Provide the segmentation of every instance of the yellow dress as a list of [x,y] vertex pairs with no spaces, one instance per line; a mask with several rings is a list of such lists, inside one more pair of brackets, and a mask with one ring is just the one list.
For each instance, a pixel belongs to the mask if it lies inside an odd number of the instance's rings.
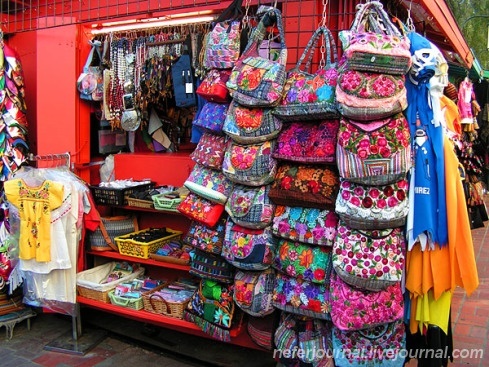
[[4,186],[5,194],[8,201],[18,209],[20,220],[19,258],[24,260],[35,259],[40,262],[46,262],[51,260],[51,211],[57,208],[62,204],[64,191],[64,187],[62,183],[46,180],[37,187],[31,187],[26,184],[22,178],[5,181]]

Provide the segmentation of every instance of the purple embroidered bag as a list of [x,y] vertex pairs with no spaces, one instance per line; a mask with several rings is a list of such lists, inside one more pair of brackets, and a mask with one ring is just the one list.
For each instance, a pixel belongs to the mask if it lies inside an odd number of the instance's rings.
[[206,102],[196,119],[193,120],[193,125],[199,128],[203,131],[207,131],[214,134],[223,135],[222,127],[225,121],[227,111],[229,107],[229,103],[224,103]]

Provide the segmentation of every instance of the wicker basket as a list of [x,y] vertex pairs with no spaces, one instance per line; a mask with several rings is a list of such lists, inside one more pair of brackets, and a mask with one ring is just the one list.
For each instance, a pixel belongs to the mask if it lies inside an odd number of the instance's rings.
[[135,310],[139,310],[143,309],[143,301],[142,297],[141,297],[134,299],[127,298],[115,295],[114,289],[108,293],[108,295],[111,303],[115,305],[133,309]]
[[105,303],[110,303],[109,292],[113,290],[118,285],[132,280],[143,274],[145,270],[144,268],[140,268],[132,274],[109,283],[101,283],[110,273],[115,266],[117,262],[112,262],[81,272],[77,274],[77,291],[80,296]]
[[170,229],[167,228],[166,231],[171,234],[167,236],[160,238],[154,240],[146,243],[136,241],[131,238],[137,234],[142,234],[145,232],[153,230],[151,229],[147,229],[131,233],[121,236],[115,238],[115,241],[121,254],[125,255],[139,258],[148,259],[150,253],[156,252],[159,248],[163,246],[172,240],[179,240],[183,232]]
[[95,203],[101,205],[118,205],[120,206],[128,204],[127,203],[125,198],[136,192],[144,191],[153,189],[156,185],[153,183],[145,183],[143,184],[120,189],[114,188],[95,186],[90,186],[94,199]]
[[154,208],[154,204],[153,201],[137,199],[129,196],[126,196],[125,199],[127,203],[128,206],[150,209]]
[[164,300],[161,296],[154,294],[158,291],[162,289],[168,285],[162,285],[157,287],[151,291],[143,294],[143,300],[144,310],[156,314],[165,315],[171,317],[183,319],[183,314],[186,307],[191,298],[183,302],[172,302]]

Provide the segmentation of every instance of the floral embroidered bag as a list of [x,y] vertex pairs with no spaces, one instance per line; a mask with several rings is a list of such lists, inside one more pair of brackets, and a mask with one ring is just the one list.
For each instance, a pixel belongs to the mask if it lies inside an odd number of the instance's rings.
[[275,140],[260,143],[245,145],[234,142],[229,143],[226,150],[223,162],[223,166],[222,170],[225,176],[235,183],[252,186],[260,186],[269,184],[274,180],[277,167],[277,161],[271,156],[276,142]]
[[347,63],[348,68],[352,70],[366,71],[398,75],[403,75],[407,73],[410,68],[412,63],[409,38],[402,35],[393,23],[383,7],[382,3],[378,1],[370,1],[366,3],[357,5],[357,9],[355,19],[350,30],[344,30],[339,32],[339,36]]
[[323,165],[310,165],[295,163],[280,162],[276,173],[274,182],[272,184],[269,195],[272,201],[277,205],[292,206],[296,206],[325,209],[333,209],[336,198],[339,188],[339,179],[336,167]]
[[325,120],[316,123],[296,122],[288,124],[283,128],[278,137],[276,146],[272,156],[278,160],[282,160],[302,163],[321,164],[336,164],[336,148],[339,125],[339,120]]
[[198,116],[193,120],[193,125],[203,131],[207,131],[213,134],[224,135],[222,128],[223,127],[227,111],[229,107],[229,103],[222,103],[208,102],[204,104]]
[[323,246],[332,246],[336,235],[336,228],[338,221],[338,215],[332,210],[313,208],[293,207],[278,205],[277,204],[273,218],[272,230],[274,235],[282,238],[309,244]]
[[273,265],[276,269],[283,273],[292,277],[303,279],[309,282],[320,284],[329,284],[329,279],[332,264],[331,259],[331,248],[320,246],[310,245],[299,242],[290,241],[285,239],[279,239]]
[[227,215],[222,215],[217,224],[212,228],[196,221],[192,221],[186,234],[183,239],[183,242],[197,249],[218,255],[221,254],[224,238]]
[[250,144],[257,143],[276,138],[282,128],[282,122],[272,114],[272,110],[263,108],[250,108],[242,106],[235,102],[230,105],[223,127],[223,131],[233,140],[242,144]]
[[234,279],[234,292],[233,297],[235,302],[238,307],[249,315],[262,317],[271,314],[275,309],[272,304],[272,298],[275,281],[275,271],[271,268],[261,271],[247,271],[237,270]]
[[300,278],[296,278],[277,272],[273,296],[273,304],[276,308],[289,313],[326,320],[330,320],[329,284],[318,284],[310,282]]
[[404,179],[411,166],[411,144],[410,129],[406,119],[401,113],[383,120],[367,123],[359,122],[342,118],[339,127],[336,156],[340,176],[350,181],[367,185],[385,185]]
[[383,119],[403,111],[407,106],[407,92],[405,86],[405,75],[392,75],[358,71],[346,69],[344,64],[340,65],[338,81],[336,89],[336,97],[340,114],[347,118],[358,121],[369,121]]
[[220,170],[222,169],[222,164],[224,157],[224,155],[229,138],[225,136],[216,135],[208,132],[204,132],[201,137],[194,151],[190,154],[190,158],[197,163],[209,168]]
[[[273,8],[263,15],[253,33],[245,49],[233,69],[230,78],[226,84],[231,93],[234,101],[244,106],[253,107],[273,107],[278,105],[282,96],[286,75],[287,49],[285,43],[285,36],[284,32],[281,11],[275,8]],[[277,61],[259,55],[260,46],[267,33],[267,27],[275,24],[279,32],[280,44],[281,49]]]
[[234,186],[226,204],[225,209],[233,221],[235,223],[248,228],[254,228],[258,229],[267,227],[272,224],[273,214],[275,210],[275,205],[270,200],[268,194],[271,185],[267,185],[255,187],[236,184]]
[[191,192],[177,207],[177,211],[188,218],[199,222],[210,227],[214,227],[218,222],[225,210],[224,205],[212,202],[198,195]]
[[409,185],[408,181],[404,179],[392,184],[380,186],[369,186],[358,184],[340,178],[340,190],[336,202],[335,211],[348,227],[356,229],[369,230],[394,228],[403,226],[405,224],[409,209],[408,192]]
[[224,243],[221,255],[226,260],[237,268],[244,270],[264,270],[270,267],[273,261],[273,255],[276,245],[276,240],[272,234],[271,227],[267,227],[263,229],[254,229],[246,228],[234,223],[229,217],[226,224]]
[[[335,92],[338,77],[337,64],[337,51],[334,39],[329,29],[325,27],[319,27],[313,34],[304,50],[295,67],[288,72],[283,94],[284,96],[279,105],[274,108],[274,114],[282,119],[286,121],[300,121],[338,118],[339,114],[336,101]],[[321,58],[317,70],[310,74],[312,59],[321,40]],[[307,56],[308,56],[304,70],[302,65]]]
[[[403,367],[405,364],[405,356],[399,352],[406,351],[406,332],[403,320],[398,320],[393,322],[380,325],[366,329],[350,331],[343,331],[338,328],[333,327],[332,340],[336,365],[344,367],[363,367],[368,365],[370,367]],[[358,352],[363,350],[363,354]]]
[[226,178],[222,171],[220,170],[208,168],[202,165],[195,164],[190,175],[184,183],[184,186],[192,192],[210,201],[221,204],[225,204],[232,189],[232,182]]
[[334,325],[341,330],[360,330],[369,328],[403,319],[404,315],[404,301],[400,283],[396,283],[380,291],[374,292],[352,287],[343,281],[333,271],[331,276],[330,287],[331,319]]
[[338,225],[336,239],[333,244],[332,257],[333,267],[337,275],[345,282],[354,287],[372,291],[378,291],[396,283],[401,283],[404,265],[405,238],[402,228],[398,227],[393,229],[362,231],[349,228],[341,220]]

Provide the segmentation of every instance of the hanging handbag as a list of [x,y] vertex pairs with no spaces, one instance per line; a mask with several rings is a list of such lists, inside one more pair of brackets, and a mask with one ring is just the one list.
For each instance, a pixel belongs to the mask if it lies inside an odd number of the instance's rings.
[[353,183],[341,178],[339,193],[336,200],[335,211],[349,228],[367,230],[384,229],[400,227],[405,224],[409,209],[408,192],[409,183],[404,179],[392,184],[380,186],[369,186]]
[[276,147],[272,156],[278,160],[283,160],[302,163],[321,164],[336,164],[336,147],[339,124],[339,120],[325,120],[317,123],[304,123],[300,122],[288,124],[283,128],[278,137]]
[[206,167],[213,169],[221,170],[225,152],[229,138],[225,136],[216,135],[206,131],[201,136],[194,151],[190,154],[190,158],[197,163]]
[[225,260],[222,256],[196,249],[191,256],[189,274],[205,279],[208,279],[223,283],[233,283],[235,271],[234,267]]
[[363,123],[342,118],[340,124],[338,135],[336,156],[340,176],[352,182],[368,185],[385,185],[404,179],[411,166],[411,140],[409,124],[403,114],[398,114],[383,120]]
[[281,162],[278,167],[274,182],[272,183],[269,195],[270,199],[277,205],[292,206],[326,209],[333,209],[339,187],[339,178],[335,167],[319,165],[314,165],[292,164]]
[[228,214],[235,223],[248,228],[254,228],[258,229],[267,227],[272,224],[273,214],[276,206],[270,200],[268,194],[270,187],[269,185],[255,187],[236,184],[233,188],[225,205],[225,209]]
[[115,237],[138,231],[138,224],[136,216],[114,216],[112,217],[101,217],[99,226],[95,231],[89,232],[88,236],[90,245],[92,251],[119,251],[117,244],[115,242]]
[[228,217],[226,225],[224,242],[221,255],[231,264],[239,269],[246,270],[264,270],[270,267],[273,261],[273,255],[276,245],[276,241],[272,234],[271,228],[255,229],[246,228],[236,224]]
[[233,298],[237,306],[246,313],[253,316],[258,316],[262,317],[271,314],[275,309],[272,304],[272,298],[275,280],[275,271],[271,268],[261,271],[247,271],[237,270],[234,279],[234,289]]
[[221,204],[225,204],[232,189],[232,182],[226,178],[221,170],[211,169],[199,164],[195,164],[189,176],[184,183],[184,186],[190,191],[212,202]]
[[379,1],[370,1],[366,3],[357,5],[355,19],[350,30],[344,30],[339,32],[339,36],[348,68],[352,70],[364,71],[397,75],[403,75],[407,73],[411,66],[412,62],[410,48],[410,42],[408,38],[403,36],[392,22]]
[[407,92],[405,86],[405,75],[392,75],[358,71],[345,69],[345,65],[341,65],[336,90],[336,97],[340,113],[345,117],[353,120],[362,121],[367,121],[383,119],[401,112],[407,108]]
[[[76,83],[81,99],[89,101],[102,101],[104,96],[103,91],[103,76],[102,59],[100,51],[101,42],[96,40],[94,41],[90,41],[91,49],[88,56],[82,71],[78,78]],[[94,57],[96,53],[98,62],[98,63],[94,65]]]
[[178,58],[171,66],[172,83],[175,102],[176,107],[187,107],[196,106],[197,101],[194,84],[194,74],[191,67],[191,60],[189,54],[181,54]]
[[278,239],[277,250],[274,257],[273,267],[279,271],[289,276],[301,279],[318,284],[328,284],[331,271],[331,249],[323,246],[308,245],[304,243],[291,241],[284,239]]
[[272,229],[275,236],[312,245],[327,246],[332,246],[336,235],[336,227],[338,222],[338,218],[335,212],[331,210],[314,208],[293,207],[277,205],[274,213]]
[[176,208],[178,212],[190,219],[206,225],[213,228],[218,222],[224,212],[224,205],[212,202],[194,193],[189,193],[181,203]]
[[184,312],[184,320],[194,323],[204,332],[215,339],[226,342],[230,342],[231,338],[230,331],[237,316],[235,310],[235,305],[233,301],[233,286],[221,284],[208,279],[202,279],[197,290],[194,294],[188,304]]
[[351,287],[351,286],[341,280],[333,271],[330,284],[331,320],[336,327],[342,330],[349,330],[349,331],[366,329],[403,319],[404,315],[404,301],[400,283],[396,283],[380,291],[373,292]]
[[231,99],[228,88],[226,87],[226,83],[231,73],[231,70],[227,70],[211,69],[207,73],[202,81],[197,88],[196,93],[201,97],[207,101],[218,103],[229,103],[230,99]]
[[197,118],[193,120],[193,125],[203,131],[206,131],[218,135],[224,135],[222,129],[226,116],[227,110],[230,104],[225,104],[212,102],[208,102],[204,104]]
[[404,253],[406,246],[403,229],[399,227],[393,229],[362,231],[349,228],[341,220],[338,225],[336,238],[333,245],[332,254],[333,267],[337,275],[345,282],[354,287],[372,291],[378,291],[384,289],[393,284],[401,282],[404,265]]
[[277,271],[273,297],[273,304],[276,308],[289,313],[326,320],[330,320],[329,284],[317,284],[303,280],[305,279],[290,277]]
[[225,176],[235,183],[252,186],[260,186],[270,184],[274,179],[277,168],[277,161],[271,156],[275,145],[275,140],[259,143],[248,145],[244,145],[233,142],[229,143],[224,157],[222,170]]
[[[263,15],[253,33],[243,53],[232,70],[231,76],[226,84],[231,93],[234,101],[242,105],[250,107],[273,107],[277,105],[282,97],[286,74],[287,49],[285,43],[285,36],[283,26],[282,15],[279,9],[272,8],[267,13]],[[264,39],[267,32],[267,27],[273,24],[275,24],[279,33],[281,49],[278,60],[274,61],[260,56],[259,53],[260,44]]]
[[192,221],[187,232],[182,241],[191,246],[202,251],[218,255],[221,254],[224,238],[227,215],[222,215],[217,224],[212,228],[196,221]]
[[251,144],[258,143],[269,140],[275,139],[282,129],[282,122],[272,114],[272,110],[263,108],[250,108],[242,106],[235,102],[231,102],[223,127],[223,131],[234,141],[243,144]]
[[[283,120],[292,121],[301,121],[327,119],[338,118],[339,114],[336,101],[335,90],[338,78],[336,45],[333,37],[329,29],[325,27],[319,27],[312,36],[294,68],[288,72],[283,94],[284,96],[279,105],[274,108],[274,114]],[[320,64],[317,70],[312,74],[307,71],[311,69],[312,59],[321,37],[323,41]],[[308,56],[304,70],[302,65],[307,55]]]
[[366,329],[350,331],[343,331],[338,328],[333,327],[332,336],[332,344],[335,351],[335,364],[339,367],[363,367],[368,365],[370,367],[401,367],[405,366],[406,349],[406,328],[403,320],[398,320],[393,322],[380,325]]
[[273,338],[278,315],[278,312],[273,312],[265,316],[249,316],[247,322],[247,331],[250,337],[254,343],[263,348],[271,351],[273,348]]

